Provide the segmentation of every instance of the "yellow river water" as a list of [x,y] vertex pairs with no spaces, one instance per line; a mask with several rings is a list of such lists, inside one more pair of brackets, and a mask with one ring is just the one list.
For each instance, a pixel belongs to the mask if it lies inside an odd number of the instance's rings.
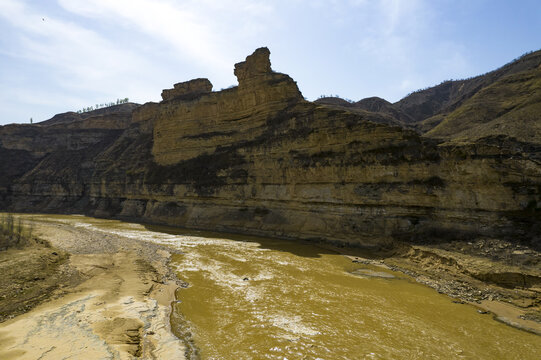
[[[508,326],[493,320],[491,316],[479,314],[473,306],[453,303],[450,298],[416,282],[404,275],[353,262],[348,258],[312,244],[254,237],[191,231],[75,216],[63,216],[54,219],[89,228],[141,240],[165,244],[183,252],[173,256],[171,265],[181,279],[189,283],[189,287],[177,291],[178,302],[173,309],[183,316],[182,326],[189,326],[193,340],[202,359],[498,359],[541,359],[541,337]],[[370,270],[394,275],[394,278],[365,276]],[[360,268],[361,275],[352,274]]]

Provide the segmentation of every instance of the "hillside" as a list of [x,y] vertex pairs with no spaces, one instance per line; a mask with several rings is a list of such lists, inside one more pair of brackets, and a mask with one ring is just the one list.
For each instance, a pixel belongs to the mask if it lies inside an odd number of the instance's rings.
[[394,125],[409,129],[413,129],[413,126],[409,125],[412,120],[408,115],[395,107],[389,102],[381,98],[375,97],[363,99],[357,102],[351,103],[343,99],[336,97],[322,97],[313,102],[313,103],[324,105],[343,110],[360,114],[368,115],[371,117],[371,121],[389,125]]
[[465,80],[446,81],[436,86],[423,90],[415,92],[395,103],[394,106],[403,111],[413,118],[415,123],[420,123],[438,115],[447,114],[453,111],[482,89],[489,86],[503,77],[527,71],[534,71],[541,65],[541,50],[526,54],[494,71]]
[[505,134],[525,142],[541,143],[541,64],[538,68],[505,76],[483,88],[448,115],[444,116],[442,122],[428,132],[427,136],[458,141],[472,141],[485,136]]
[[455,141],[472,141],[487,136],[508,135],[527,142],[538,142],[540,137],[539,126],[540,120],[539,76],[541,69],[541,50],[526,54],[500,68],[485,74],[464,80],[446,81],[436,86],[414,92],[394,104],[377,97],[363,99],[353,104],[338,98],[321,98],[315,102],[354,111],[360,109],[380,114],[387,124],[399,124],[403,127],[413,129],[430,137]]
[[48,120],[42,121],[36,124],[43,126],[47,126],[63,124],[64,125],[74,122],[79,122],[86,119],[93,118],[97,118],[110,115],[119,116],[123,115],[129,117],[133,111],[140,106],[140,104],[132,103],[126,103],[124,104],[108,106],[103,108],[85,112],[81,113],[78,113],[71,111],[60,114],[57,114]]

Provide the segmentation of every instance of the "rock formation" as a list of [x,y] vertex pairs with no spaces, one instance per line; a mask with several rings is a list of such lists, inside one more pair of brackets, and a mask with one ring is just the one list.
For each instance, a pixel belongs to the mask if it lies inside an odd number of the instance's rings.
[[[145,104],[133,110],[127,121],[116,119],[114,113],[59,124],[13,125],[0,127],[0,206],[3,210],[63,212],[82,212],[96,216],[118,217],[195,228],[294,238],[317,239],[367,246],[378,246],[397,240],[406,241],[427,240],[436,241],[481,236],[509,238],[539,246],[541,203],[541,140],[537,135],[516,139],[496,131],[455,142],[452,137],[430,136],[438,133],[434,124],[459,116],[450,114],[490,93],[481,89],[514,76],[525,77],[539,66],[541,55],[533,53],[524,61],[484,78],[412,95],[395,105],[376,98],[353,104],[305,101],[291,77],[271,70],[268,48],[260,48],[234,67],[239,86],[212,93],[212,84],[205,78],[178,84],[162,93],[163,102]],[[436,95],[445,92],[446,101]]]
[[185,82],[175,84],[173,89],[169,89],[163,90],[161,96],[164,101],[171,100],[177,98],[185,99],[196,98],[203,94],[212,92],[212,85],[208,79],[201,79],[196,79]]

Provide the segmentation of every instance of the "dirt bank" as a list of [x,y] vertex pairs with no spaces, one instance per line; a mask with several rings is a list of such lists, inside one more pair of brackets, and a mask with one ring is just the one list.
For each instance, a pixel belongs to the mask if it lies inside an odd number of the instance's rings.
[[7,249],[0,252],[0,297],[0,323],[28,311],[38,305],[52,298],[56,298],[64,294],[66,288],[74,287],[81,279],[69,264],[69,254],[56,248],[52,248],[46,241],[31,239],[24,247]]
[[[171,303],[174,299],[174,292],[179,285],[167,268],[170,254],[166,247],[123,238],[119,236],[91,231],[67,224],[35,222],[35,232],[38,237],[47,241],[64,255],[53,255],[51,249],[25,249],[3,254],[12,258],[9,268],[16,266],[26,269],[18,274],[15,270],[8,274],[13,283],[26,283],[31,278],[45,277],[46,273],[37,271],[44,263],[49,264],[51,256],[58,256],[60,265],[50,266],[53,275],[43,288],[45,302],[26,313],[0,324],[0,359],[57,359],[69,356],[90,359],[128,359],[139,357],[147,359],[184,358],[185,345],[171,333],[169,322]],[[26,310],[24,301],[16,296],[18,302],[16,314]],[[42,264],[32,267],[23,267],[31,263]]]
[[383,251],[361,251],[339,248],[335,250],[347,255],[353,262],[362,262],[381,266],[408,274],[418,281],[454,298],[456,302],[470,303],[480,308],[479,312],[493,315],[495,319],[515,327],[541,335],[541,253],[531,247],[497,239],[478,239],[470,241],[457,241],[438,244],[428,244],[416,245],[402,244]]

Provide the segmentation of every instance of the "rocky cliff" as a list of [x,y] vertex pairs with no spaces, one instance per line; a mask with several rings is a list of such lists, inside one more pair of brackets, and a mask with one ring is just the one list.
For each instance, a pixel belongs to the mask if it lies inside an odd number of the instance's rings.
[[[504,131],[494,131],[456,142],[448,140],[453,137],[436,129],[422,136],[418,124],[430,117],[469,119],[468,112],[448,115],[462,106],[472,109],[488,102],[492,90],[486,88],[497,81],[529,81],[540,57],[530,56],[519,70],[500,71],[487,86],[479,79],[464,88],[460,98],[451,97],[456,91],[448,91],[446,102],[434,101],[430,94],[416,95],[395,105],[374,97],[351,105],[329,101],[305,101],[292,78],[271,69],[268,49],[262,47],[234,67],[239,86],[214,93],[209,79],[198,79],[178,84],[162,93],[163,101],[139,106],[121,120],[113,112],[83,119],[32,125],[11,125],[0,128],[0,207],[17,211],[82,212],[99,216],[133,218],[137,220],[196,228],[295,238],[316,239],[368,246],[377,246],[395,241],[440,241],[478,237],[507,238],[539,246],[541,230],[541,141],[537,132],[528,137],[512,137]],[[539,103],[537,97],[519,103],[529,108]],[[480,123],[487,124],[494,116],[488,112]],[[513,120],[504,118],[497,121],[505,123]]]

